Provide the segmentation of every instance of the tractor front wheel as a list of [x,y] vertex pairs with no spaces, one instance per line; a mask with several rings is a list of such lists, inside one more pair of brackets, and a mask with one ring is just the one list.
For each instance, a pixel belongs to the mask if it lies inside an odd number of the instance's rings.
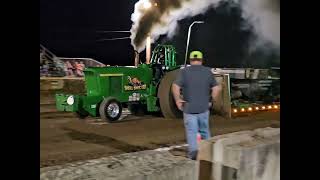
[[102,119],[111,123],[116,121],[119,120],[120,117],[122,113],[122,106],[120,102],[116,99],[111,97],[109,98],[104,99],[100,105],[99,110],[100,115]]

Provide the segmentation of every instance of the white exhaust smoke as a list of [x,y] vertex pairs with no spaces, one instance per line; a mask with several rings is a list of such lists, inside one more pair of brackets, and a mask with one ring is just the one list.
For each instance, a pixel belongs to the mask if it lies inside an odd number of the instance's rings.
[[140,0],[135,5],[135,10],[131,17],[132,22],[133,22],[131,30],[131,42],[135,50],[139,52],[143,51],[145,48],[145,42],[149,34],[153,43],[155,41],[162,35],[166,35],[170,38],[174,36],[178,25],[178,21],[190,17],[205,13],[208,9],[218,7],[219,3],[225,1],[229,1],[238,5],[242,10],[242,16],[246,21],[255,34],[256,38],[252,41],[251,46],[253,49],[257,47],[262,46],[267,43],[280,47],[280,6],[278,2],[280,0]]
[[242,11],[242,18],[246,20],[246,21],[252,29],[256,37],[252,41],[250,45],[250,51],[253,51],[258,48],[271,49],[280,49],[280,0],[238,0],[237,2],[239,3]]

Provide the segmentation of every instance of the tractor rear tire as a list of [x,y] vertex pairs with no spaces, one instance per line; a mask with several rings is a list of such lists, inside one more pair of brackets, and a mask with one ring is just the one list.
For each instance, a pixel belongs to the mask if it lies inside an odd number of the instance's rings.
[[174,118],[172,119],[178,118],[182,118],[183,113],[177,107],[174,98],[172,94],[171,88],[172,84],[180,71],[179,69],[167,73],[164,75],[160,82],[158,90],[158,95],[161,111],[164,117],[167,118]]
[[120,117],[122,113],[122,106],[120,102],[115,98],[111,97],[104,99],[101,103],[99,108],[99,112],[100,116],[102,119],[111,123],[116,121],[119,120]]

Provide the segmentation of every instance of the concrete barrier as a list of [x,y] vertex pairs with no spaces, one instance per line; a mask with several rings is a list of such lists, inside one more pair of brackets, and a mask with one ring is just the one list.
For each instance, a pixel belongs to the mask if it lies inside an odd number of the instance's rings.
[[[257,129],[253,131],[245,131],[216,136],[208,140],[200,142],[198,158],[200,161],[200,180],[272,180],[280,180],[280,128],[263,128],[261,129]],[[203,168],[209,169],[206,172],[202,171]]]
[[56,179],[65,180],[85,179],[106,180],[197,180],[197,162],[183,157],[174,156],[168,152],[150,151],[140,151],[142,152],[129,153],[116,156],[85,161],[58,166],[42,168],[40,170],[40,180],[47,180]]

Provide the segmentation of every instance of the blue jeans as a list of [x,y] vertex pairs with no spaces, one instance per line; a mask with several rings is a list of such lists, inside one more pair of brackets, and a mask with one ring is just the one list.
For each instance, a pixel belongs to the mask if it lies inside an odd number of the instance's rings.
[[201,139],[208,139],[210,138],[209,119],[209,111],[205,111],[207,112],[196,114],[190,114],[184,113],[184,123],[186,134],[187,142],[189,146],[188,147],[188,157],[194,160],[196,159],[198,151],[197,136],[198,131],[201,135]]

